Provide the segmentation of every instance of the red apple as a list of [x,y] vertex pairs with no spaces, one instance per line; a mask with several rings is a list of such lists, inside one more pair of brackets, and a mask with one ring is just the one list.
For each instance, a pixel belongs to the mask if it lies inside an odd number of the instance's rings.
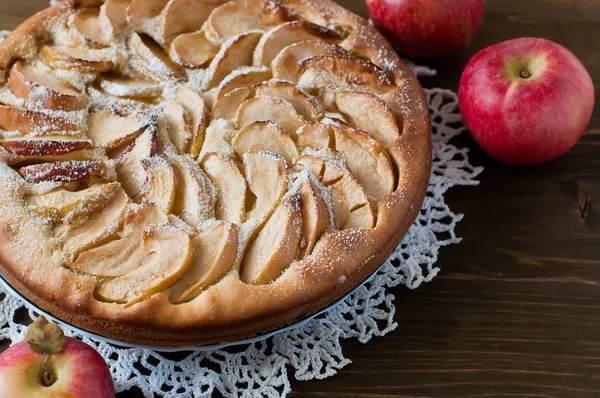
[[469,44],[480,26],[485,8],[485,0],[366,0],[368,11],[373,22],[386,34],[391,38],[399,51],[410,57],[419,58],[434,58],[452,55],[458,52]]
[[[0,398],[33,397],[42,398],[46,397],[51,398],[65,397],[76,398],[115,398],[114,386],[109,369],[103,358],[90,346],[76,339],[64,336],[60,330],[62,341],[59,345],[53,343],[57,340],[56,331],[57,325],[48,323],[44,318],[45,325],[40,329],[37,337],[40,343],[31,345],[30,335],[28,332],[28,341],[19,343],[4,351],[0,356]],[[48,331],[54,332],[41,337],[40,333],[44,333]]]
[[474,138],[487,153],[501,162],[517,165],[529,165],[544,162],[559,157],[571,149],[578,141],[589,123],[594,107],[594,87],[590,76],[579,60],[566,48],[549,40],[534,38],[521,38],[507,41],[491,46],[479,52],[469,61],[462,75],[459,91],[459,105],[466,125]]

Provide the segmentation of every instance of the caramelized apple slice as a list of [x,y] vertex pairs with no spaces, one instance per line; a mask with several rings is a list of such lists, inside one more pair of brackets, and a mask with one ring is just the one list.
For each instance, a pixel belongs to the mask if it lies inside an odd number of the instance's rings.
[[110,43],[101,28],[99,21],[100,8],[85,8],[78,11],[70,16],[68,24],[70,28],[72,38],[80,44],[94,48],[100,48],[105,47]]
[[303,73],[297,83],[301,88],[312,89],[318,89],[330,87],[352,90],[380,93],[382,94],[393,89],[395,86],[390,80],[385,71],[375,65],[369,61],[364,59],[360,59],[350,55],[339,56],[317,55],[303,60],[298,63],[298,66]]
[[8,151],[13,154],[21,156],[37,156],[54,155],[58,156],[90,148],[92,145],[89,141],[71,136],[31,136],[27,137],[11,137],[0,140],[0,144]]
[[216,197],[212,184],[204,172],[200,169],[199,165],[188,158],[180,157],[171,159],[176,179],[176,190],[175,199],[173,207],[173,213],[192,226],[196,226],[203,220],[210,218],[214,218]]
[[296,138],[296,131],[305,123],[304,119],[300,116],[291,103],[279,97],[267,96],[263,96],[246,100],[238,109],[235,116],[238,126],[242,128],[255,122],[267,120],[276,124],[285,130],[291,137]]
[[198,32],[183,34],[174,39],[171,44],[170,51],[171,58],[181,65],[187,67],[193,68],[206,66],[215,56],[220,48],[206,39],[205,33],[203,30]]
[[153,40],[149,36],[143,35],[133,32],[130,36],[128,45],[139,59],[135,60],[135,67],[144,73],[149,75],[158,80],[175,79],[180,79],[185,77],[184,73],[176,63],[172,61],[158,43]]
[[105,37],[113,41],[127,25],[127,19],[126,14],[127,8],[131,2],[131,0],[106,0],[102,7],[101,5],[98,22],[100,27]]
[[192,133],[190,129],[191,119],[184,108],[178,103],[173,101],[166,104],[163,108],[167,123],[167,129],[171,142],[179,154],[187,153],[189,148],[192,136]]
[[71,267],[82,273],[99,277],[114,277],[123,275],[138,268],[147,255],[143,253],[144,247],[143,241],[145,229],[150,225],[169,222],[167,216],[150,203],[146,202],[141,205],[131,207],[125,216],[123,228],[117,235],[116,239],[102,245],[80,253],[72,264]]
[[298,155],[296,146],[288,133],[277,125],[268,121],[256,121],[242,128],[234,139],[232,143],[234,149],[240,157],[245,153],[250,152],[265,151],[274,153],[283,157],[290,166]]
[[322,233],[326,231],[330,223],[328,209],[315,184],[308,177],[302,184],[300,190],[302,197],[302,244],[299,253],[299,259],[311,254],[313,249]]
[[203,98],[193,90],[185,86],[180,86],[176,93],[176,100],[183,108],[189,117],[191,140],[189,147],[189,152],[192,156],[194,158],[198,157],[204,142],[206,126],[208,119]]
[[248,182],[248,187],[253,195],[254,203],[248,203],[252,205],[247,214],[247,219],[259,218],[260,219],[271,212],[284,194],[288,188],[288,183],[286,165],[284,159],[272,153],[266,152],[247,152],[243,157],[245,178]]
[[48,45],[44,45],[41,49],[42,55],[46,63],[54,68],[59,69],[73,70],[84,73],[98,73],[105,72],[111,69],[113,65],[112,61],[91,53],[81,48],[73,47]]
[[84,218],[107,205],[112,199],[120,188],[118,183],[110,183],[108,184],[96,184],[82,191],[72,191],[62,188],[58,188],[49,192],[39,195],[34,194],[25,196],[24,200],[31,210],[43,216],[52,218],[57,221],[62,219],[67,224],[72,224]]
[[28,183],[37,183],[49,181],[54,182],[68,182],[85,180],[100,175],[104,170],[104,165],[96,161],[66,161],[62,162],[44,163],[22,167],[17,171]]
[[241,87],[233,90],[221,97],[217,99],[213,107],[212,112],[214,118],[217,119],[221,118],[226,119],[230,119],[234,118],[237,110],[243,102],[252,96],[252,90],[247,87]]
[[257,66],[262,65],[270,65],[273,60],[285,47],[298,42],[310,40],[323,40],[335,42],[340,42],[343,37],[336,32],[319,25],[309,22],[300,20],[286,23],[279,26],[270,31],[262,37],[255,51],[253,63]]
[[303,168],[313,175],[319,182],[323,182],[323,177],[325,170],[325,160],[312,155],[304,154],[296,159],[293,170],[297,172],[301,172]]
[[335,93],[335,101],[337,108],[345,117],[349,122],[358,128],[367,132],[386,147],[401,135],[399,128],[393,113],[385,101],[371,93],[350,92],[349,91]]
[[142,122],[139,117],[133,116],[123,117],[107,112],[91,113],[88,118],[88,124],[87,135],[95,145],[103,148],[112,149],[125,145],[135,140],[146,127]]
[[394,174],[390,160],[386,152],[380,144],[367,133],[353,128],[348,125],[338,124],[333,126],[336,142],[336,150],[343,156],[350,171],[354,175],[364,188],[368,195],[375,199],[393,192],[395,183]]
[[147,129],[138,136],[133,145],[131,150],[124,154],[124,156],[117,162],[116,167],[117,176],[127,194],[131,197],[136,197],[140,191],[146,178],[146,174],[142,164],[142,160],[149,158],[157,153],[157,139],[155,131],[151,129]]
[[9,74],[8,87],[14,95],[24,100],[27,107],[32,108],[38,108],[67,111],[74,111],[86,108],[88,104],[88,97],[78,91],[73,87],[31,65],[21,61],[17,61],[12,67]]
[[244,88],[249,88],[270,79],[271,74],[270,70],[263,68],[248,68],[248,70],[242,71],[235,71],[227,76],[220,84],[217,93],[214,97],[214,103],[217,104],[229,93],[237,89]]
[[64,118],[40,111],[37,111],[3,105],[0,104],[0,128],[6,131],[18,131],[26,134],[49,135],[59,132],[70,131],[78,131],[82,129],[76,123]]
[[162,87],[155,82],[141,79],[102,75],[98,79],[100,86],[105,93],[115,96],[122,97],[127,97],[143,99],[148,99],[158,97],[162,92]]
[[129,199],[122,189],[118,189],[114,196],[104,208],[91,214],[85,222],[70,225],[66,224],[61,225],[56,228],[57,237],[63,241],[63,249],[67,252],[74,254],[78,253],[102,242],[115,234],[123,222],[129,201]]
[[350,54],[340,46],[322,41],[310,40],[296,43],[288,46],[279,53],[272,62],[271,65],[273,72],[273,77],[276,79],[289,81],[296,84],[302,73],[302,69],[297,64],[307,58],[318,55],[331,55],[342,56]]
[[239,34],[253,30],[265,30],[278,25],[290,19],[287,11],[284,7],[277,3],[260,0],[235,0],[226,3],[214,9],[207,20],[205,27],[208,39],[217,44],[221,43],[230,38]]
[[260,32],[247,32],[234,37],[224,44],[212,61],[208,69],[207,74],[206,87],[209,89],[216,86],[231,72],[243,66],[251,65],[253,51],[261,36]]
[[175,304],[187,302],[199,295],[201,291],[215,283],[231,270],[235,261],[238,247],[238,226],[227,222],[216,225],[192,239],[192,246],[194,252],[190,267],[173,288],[170,295],[170,301]]
[[301,207],[302,197],[299,191],[285,197],[247,249],[242,261],[241,276],[242,281],[252,284],[266,284],[276,279],[290,264],[296,257],[301,237],[302,217]]
[[[152,20],[158,17],[169,1],[170,0],[132,0],[126,11],[126,17],[129,27],[135,30],[150,34],[149,30],[156,30],[156,28],[152,22]],[[159,32],[154,32],[157,37]]]
[[102,284],[97,292],[98,297],[104,301],[122,303],[130,306],[174,285],[190,266],[193,252],[191,242],[187,234],[170,224],[150,225],[144,233],[143,243],[144,255],[140,262],[141,265],[132,271]]
[[332,133],[330,126],[320,122],[312,122],[301,127],[297,132],[298,138],[298,143],[301,148],[305,148],[308,147],[316,149],[324,149],[332,147],[331,133]]
[[291,103],[299,115],[308,120],[316,120],[321,114],[314,100],[304,92],[291,83],[284,81],[272,80],[256,86],[256,97],[269,96],[280,97]]
[[246,192],[246,182],[238,168],[232,160],[215,153],[210,153],[203,159],[203,168],[213,183],[217,191],[217,201],[215,214],[217,219],[231,222],[236,224],[240,224],[244,221]]
[[159,25],[163,41],[166,46],[170,45],[176,37],[184,33],[195,32],[199,30],[207,19],[214,7],[213,3],[205,1],[189,0],[170,0],[161,13]]
[[144,199],[156,204],[157,207],[167,214],[171,212],[175,200],[176,182],[173,168],[169,160],[161,156],[154,156],[147,159],[143,159],[141,163],[147,177],[143,184],[140,192],[135,199],[136,203],[141,203]]

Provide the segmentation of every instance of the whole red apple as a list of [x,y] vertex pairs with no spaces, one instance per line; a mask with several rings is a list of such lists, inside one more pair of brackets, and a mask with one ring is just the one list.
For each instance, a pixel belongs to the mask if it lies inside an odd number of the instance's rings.
[[501,162],[517,165],[528,165],[540,163],[559,157],[571,149],[578,141],[589,123],[594,107],[594,87],[590,76],[579,60],[566,48],[549,40],[534,38],[521,38],[507,41],[491,46],[479,52],[469,61],[462,75],[459,91],[459,104],[464,121],[475,140],[490,155]]
[[57,350],[43,353],[34,351],[32,347],[36,348],[43,347],[37,351],[45,350],[44,346],[55,337],[46,335],[40,341],[45,340],[41,344],[30,346],[30,342],[21,342],[9,348],[0,355],[0,398],[32,397],[39,398],[57,398],[61,397],[78,398],[115,398],[115,391],[110,372],[103,358],[90,346],[76,339],[62,336],[62,343]]
[[368,11],[373,22],[390,37],[398,50],[410,57],[417,58],[434,58],[452,55],[458,52],[469,44],[480,26],[485,8],[485,0],[366,0]]

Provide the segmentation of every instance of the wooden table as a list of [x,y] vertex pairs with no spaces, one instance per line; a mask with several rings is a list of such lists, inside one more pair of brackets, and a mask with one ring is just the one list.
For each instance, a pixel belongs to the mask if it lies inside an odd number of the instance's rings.
[[[588,131],[579,144],[562,159],[531,168],[515,168],[498,164],[484,155],[466,134],[460,144],[470,146],[472,163],[486,167],[479,187],[455,188],[446,197],[453,211],[466,214],[457,231],[463,243],[442,250],[438,264],[443,271],[433,282],[414,291],[395,288],[398,328],[387,336],[374,339],[365,346],[355,341],[344,342],[344,354],[354,362],[327,380],[293,383],[295,397],[600,397],[600,201],[600,100]],[[481,48],[506,39],[523,36],[538,36],[555,40],[572,50],[588,69],[600,93],[600,0],[488,0],[488,8],[482,28],[471,46],[456,58],[429,63],[440,71],[438,77],[423,79],[424,86],[457,89],[460,73],[470,56]],[[47,0],[3,0],[0,4],[0,27],[10,29],[32,13],[46,6]],[[343,4],[360,15],[367,15],[363,0],[345,0]],[[120,396],[142,396],[131,392]]]

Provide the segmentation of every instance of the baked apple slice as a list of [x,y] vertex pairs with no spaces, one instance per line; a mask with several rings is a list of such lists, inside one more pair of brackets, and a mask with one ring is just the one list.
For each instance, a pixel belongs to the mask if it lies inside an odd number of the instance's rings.
[[136,203],[140,203],[144,200],[152,202],[160,209],[167,214],[171,212],[174,203],[176,190],[176,183],[174,171],[170,161],[166,157],[156,155],[141,161],[144,170],[147,177],[141,188],[140,192],[135,198]]
[[385,147],[402,135],[392,111],[385,101],[371,93],[367,93],[344,91],[335,93],[335,103],[337,108],[351,124],[358,128],[367,132]]
[[300,20],[286,23],[279,26],[266,33],[261,39],[255,51],[253,62],[255,66],[266,65],[270,65],[273,60],[285,47],[298,42],[310,40],[323,40],[338,43],[343,39],[339,33],[316,24],[309,22]]
[[99,25],[105,37],[110,40],[114,40],[127,25],[127,19],[126,12],[132,0],[106,0],[100,9],[98,20]]
[[98,113],[91,113],[88,118],[88,122],[87,135],[96,146],[108,149],[113,149],[123,145],[127,145],[136,139],[146,127],[139,116],[134,115],[126,117],[119,116],[109,112],[100,112]]
[[271,80],[256,86],[256,97],[269,96],[282,98],[290,103],[301,117],[307,120],[314,121],[319,117],[321,113],[317,105],[316,101],[294,85],[285,81]]
[[253,95],[252,89],[247,87],[240,87],[229,92],[222,96],[217,97],[217,100],[214,104],[212,111],[213,118],[217,119],[221,118],[226,119],[231,119],[235,117],[236,112],[242,103]]
[[321,235],[328,229],[330,222],[329,211],[316,185],[312,182],[310,178],[306,178],[302,183],[300,190],[302,197],[302,243],[299,250],[299,258],[303,258],[311,254],[313,249]]
[[288,188],[288,177],[285,160],[282,158],[270,152],[248,152],[243,155],[244,172],[248,185],[248,189],[252,195],[247,195],[247,210],[246,219],[261,219],[265,216],[271,213]]
[[179,156],[171,159],[176,179],[176,188],[175,199],[172,212],[194,228],[202,221],[209,218],[214,218],[215,212],[216,193],[210,180],[201,169],[199,165],[188,158]]
[[268,284],[277,278],[289,265],[296,258],[301,237],[302,225],[302,214],[301,210],[302,198],[300,191],[284,197],[269,219],[246,250],[241,265],[241,281],[252,284]]
[[205,27],[207,33],[207,37],[215,44],[219,44],[232,37],[253,30],[267,30],[289,20],[290,16],[287,10],[282,6],[274,2],[269,2],[262,0],[235,0],[226,3],[214,9],[207,20]]
[[271,75],[270,69],[262,68],[248,68],[247,70],[241,71],[235,71],[227,76],[220,84],[217,92],[214,98],[213,104],[217,104],[219,102],[229,93],[237,89],[244,88],[250,88],[265,81],[270,79]]
[[318,55],[304,59],[297,64],[302,73],[298,82],[299,87],[309,89],[318,89],[332,87],[354,91],[362,91],[373,92],[383,94],[394,89],[394,85],[389,78],[384,70],[367,60],[357,58],[351,55]]
[[246,182],[236,164],[230,159],[215,153],[210,153],[205,156],[202,164],[204,170],[211,180],[215,187],[217,192],[217,199],[215,215],[218,220],[224,220],[236,224],[240,224],[244,221],[246,194]]
[[214,4],[206,1],[190,0],[170,0],[160,14],[160,18],[159,27],[163,41],[164,46],[170,46],[174,39],[183,34],[198,31],[202,26],[214,8]]
[[45,62],[50,66],[56,69],[74,70],[83,73],[99,73],[109,71],[113,66],[112,61],[101,56],[92,53],[82,48],[74,47],[50,45],[42,45],[41,52]]
[[208,153],[215,152],[222,154],[229,157],[235,157],[235,152],[231,144],[234,137],[237,133],[237,131],[230,120],[213,118],[206,130],[206,135],[204,144],[203,144],[201,152],[197,159],[199,163]]
[[102,90],[109,95],[120,97],[127,97],[144,100],[156,98],[162,94],[162,87],[154,81],[151,81],[139,78],[129,78],[121,76],[111,75],[102,75],[98,77],[98,82]]
[[[158,33],[152,20],[157,18],[170,0],[132,0],[126,10],[126,20],[129,27],[136,31],[140,31],[149,34],[159,37]],[[154,30],[154,33],[149,31]]]
[[332,125],[335,136],[336,144],[336,149],[343,157],[349,170],[357,179],[364,188],[369,196],[375,199],[393,192],[395,184],[394,172],[388,155],[384,148],[373,138],[367,133],[344,124],[340,124]]
[[284,158],[288,165],[293,164],[293,160],[298,157],[298,151],[292,139],[288,133],[273,122],[267,121],[257,121],[244,126],[235,137],[232,143],[234,149],[241,158],[246,152],[252,152],[265,151],[274,153]]
[[131,206],[124,219],[123,228],[114,239],[104,244],[82,252],[77,257],[70,267],[82,273],[99,277],[117,277],[132,271],[139,267],[145,258],[143,238],[146,228],[153,224],[159,224],[168,222],[167,216],[151,203],[145,202],[138,206]]
[[131,197],[136,197],[140,191],[146,178],[146,174],[142,164],[142,160],[150,158],[157,153],[157,139],[155,131],[151,129],[147,129],[138,136],[133,145],[131,150],[124,154],[122,158],[117,161],[116,168],[117,176],[127,194]]
[[176,150],[180,154],[187,153],[192,139],[191,124],[191,118],[183,107],[178,102],[172,101],[163,106],[164,114],[166,118],[166,126],[170,140]]
[[217,54],[213,59],[207,71],[206,88],[210,89],[216,86],[228,75],[233,71],[241,67],[251,65],[253,52],[262,34],[259,32],[247,32],[234,37],[225,43],[223,45]]
[[130,306],[174,285],[177,281],[188,269],[191,263],[193,250],[189,236],[184,232],[170,224],[159,224],[148,227],[144,233],[143,242],[144,249],[140,263],[141,265],[132,271],[101,284],[96,293],[101,300],[119,303]]
[[344,56],[350,54],[340,46],[322,41],[318,40],[309,40],[292,44],[282,50],[275,58],[271,64],[274,79],[289,81],[293,83],[297,83],[303,71],[297,64],[307,58],[318,55],[339,56]]
[[298,145],[302,148],[312,148],[317,150],[330,148],[331,149],[333,145],[331,126],[321,122],[313,122],[305,125],[300,128],[297,133],[298,137]]
[[171,44],[170,51],[171,58],[184,67],[197,68],[206,66],[215,56],[219,50],[219,47],[210,42],[206,37],[204,30],[196,32],[183,34],[174,39]]
[[305,124],[305,120],[300,116],[292,104],[283,98],[270,96],[262,96],[246,100],[238,109],[235,116],[238,126],[242,128],[255,122],[268,120],[276,124],[285,130],[292,138],[296,138],[296,132],[301,126]]
[[53,155],[58,156],[91,148],[92,144],[90,141],[71,136],[27,136],[23,137],[9,137],[0,140],[0,144],[9,152],[15,155],[22,156],[40,156]]
[[6,131],[12,132],[17,131],[27,134],[48,135],[56,134],[58,132],[79,132],[82,128],[76,122],[45,112],[13,107],[0,104],[0,128]]
[[193,257],[189,268],[172,289],[169,298],[172,303],[177,304],[190,301],[200,294],[200,292],[218,281],[232,269],[236,258],[238,246],[238,227],[228,222],[223,222],[199,234],[192,239]]
[[105,168],[101,162],[95,161],[65,161],[61,162],[43,163],[22,167],[17,171],[28,183],[52,182],[66,182],[79,181],[102,175]]
[[158,80],[181,79],[185,77],[185,73],[181,69],[178,64],[172,61],[160,45],[149,36],[133,32],[129,38],[128,46],[139,59],[133,59],[134,63],[134,68],[139,69],[142,73],[147,74]]
[[87,107],[89,100],[86,95],[78,91],[72,86],[45,72],[21,60],[15,63],[12,67],[9,74],[8,86],[12,93],[19,98],[25,100],[26,107],[31,108],[39,108],[66,111],[68,112],[80,110]]
[[191,140],[189,147],[189,152],[193,158],[197,158],[202,148],[204,142],[206,126],[208,121],[208,116],[206,110],[204,99],[196,92],[187,86],[180,86],[176,92],[176,100],[183,108],[189,117]]
[[102,48],[108,46],[110,43],[109,39],[106,37],[100,25],[99,19],[100,9],[98,8],[85,8],[76,12],[69,17],[68,25],[70,28],[71,36],[73,40],[82,45],[94,48]]

